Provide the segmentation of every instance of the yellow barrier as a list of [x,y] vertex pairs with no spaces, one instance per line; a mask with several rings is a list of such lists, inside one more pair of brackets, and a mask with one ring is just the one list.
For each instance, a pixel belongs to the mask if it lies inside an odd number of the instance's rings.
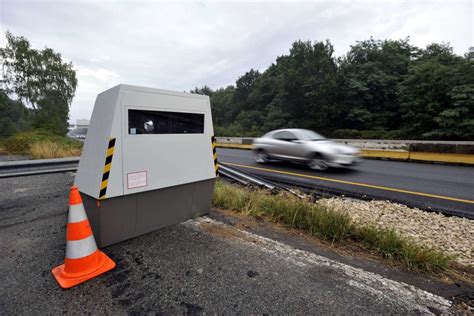
[[[474,155],[466,154],[440,153],[418,152],[401,151],[379,150],[361,149],[361,156],[365,158],[373,158],[375,159],[379,158],[393,160],[421,161],[430,162],[437,162],[454,163],[474,165]],[[216,147],[224,148],[243,149],[248,150],[252,149],[252,145],[248,145],[227,143],[217,143]]]
[[253,148],[252,145],[235,144],[229,143],[217,143],[216,146],[222,148],[227,148],[240,149],[244,149],[249,150]]
[[362,149],[361,152],[361,156],[367,158],[382,158],[398,160],[408,160],[409,158],[409,152],[407,151],[392,151],[378,150]]
[[469,164],[474,165],[474,155],[466,154],[441,153],[417,152],[410,152],[409,160],[418,161],[430,161],[437,162],[456,163]]

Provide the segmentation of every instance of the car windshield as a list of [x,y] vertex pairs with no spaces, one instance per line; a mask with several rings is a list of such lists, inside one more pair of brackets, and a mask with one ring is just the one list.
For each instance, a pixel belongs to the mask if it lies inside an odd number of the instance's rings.
[[301,139],[305,140],[314,141],[325,140],[325,137],[314,132],[315,131],[307,130],[302,130],[300,131]]

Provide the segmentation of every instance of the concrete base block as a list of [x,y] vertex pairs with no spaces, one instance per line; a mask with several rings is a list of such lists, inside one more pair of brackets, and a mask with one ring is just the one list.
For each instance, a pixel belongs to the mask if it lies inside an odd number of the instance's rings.
[[212,196],[216,179],[211,179],[192,183],[134,194],[102,200],[95,199],[81,192],[85,208],[98,246],[103,247],[129,239],[164,227],[176,224],[189,219],[209,213],[212,205]]

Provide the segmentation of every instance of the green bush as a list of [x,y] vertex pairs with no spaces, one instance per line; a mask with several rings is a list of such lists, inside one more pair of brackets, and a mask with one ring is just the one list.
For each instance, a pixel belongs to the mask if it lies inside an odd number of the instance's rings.
[[48,138],[48,134],[43,131],[30,131],[28,132],[24,132],[18,133],[8,138],[4,142],[4,148],[11,154],[26,154],[30,148],[32,144]]

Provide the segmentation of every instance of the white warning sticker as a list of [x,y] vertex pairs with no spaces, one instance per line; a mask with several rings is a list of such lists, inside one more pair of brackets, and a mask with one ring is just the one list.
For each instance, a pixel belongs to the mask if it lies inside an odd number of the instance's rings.
[[146,171],[142,171],[140,172],[128,173],[127,176],[127,188],[130,189],[147,186],[147,173]]

